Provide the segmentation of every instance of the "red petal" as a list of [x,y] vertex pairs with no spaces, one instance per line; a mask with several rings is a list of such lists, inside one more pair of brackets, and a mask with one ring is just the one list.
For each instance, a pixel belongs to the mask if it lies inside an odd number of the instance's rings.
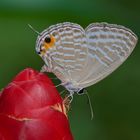
[[39,73],[39,72],[34,70],[30,68],[27,68],[25,69],[18,74],[13,80],[15,82],[23,82],[36,79],[43,81],[47,81],[48,84],[49,82],[50,86],[52,84],[53,85],[52,81],[45,75],[43,73]]
[[[47,76],[41,73],[41,74],[33,70],[29,69],[30,70],[26,69],[24,71],[17,75],[13,82],[10,83],[3,91],[1,96],[0,97],[0,109],[1,113],[3,113],[11,115],[23,117],[27,115],[31,110],[41,108],[59,103],[62,104],[62,100],[58,92],[53,84]],[[24,76],[25,73],[25,78]]]
[[26,119],[21,120],[14,118],[2,115],[0,115],[0,131],[3,135],[6,140],[22,140],[20,139],[29,140],[37,140],[39,139],[44,140],[48,139],[49,140],[73,140],[69,127],[68,121],[65,115],[62,113],[53,109],[49,108],[48,107],[47,113],[43,114],[43,118],[34,119],[30,119],[24,118]]
[[66,116],[62,98],[60,96],[55,87],[49,78],[45,75],[29,68],[30,69],[26,69],[17,75],[11,83],[1,92],[0,97],[0,140],[22,140],[20,139],[29,140],[40,140],[38,139],[45,140],[73,140],[72,135],[69,128],[69,124]]

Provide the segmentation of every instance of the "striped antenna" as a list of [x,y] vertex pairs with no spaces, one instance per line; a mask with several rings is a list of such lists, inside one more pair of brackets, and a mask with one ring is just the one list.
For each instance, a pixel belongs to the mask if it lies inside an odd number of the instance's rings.
[[28,23],[29,28],[40,36],[41,36],[41,34],[29,24]]

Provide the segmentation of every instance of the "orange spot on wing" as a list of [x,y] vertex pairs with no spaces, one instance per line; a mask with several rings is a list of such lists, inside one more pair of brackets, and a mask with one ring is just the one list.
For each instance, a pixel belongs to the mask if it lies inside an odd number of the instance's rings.
[[45,47],[46,51],[50,48],[54,47],[54,44],[56,40],[54,36],[50,35],[51,42],[49,43],[44,42],[43,45]]

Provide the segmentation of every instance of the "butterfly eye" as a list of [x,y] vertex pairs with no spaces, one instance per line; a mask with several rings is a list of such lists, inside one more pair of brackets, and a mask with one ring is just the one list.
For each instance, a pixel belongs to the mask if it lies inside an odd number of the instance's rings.
[[45,40],[46,43],[50,43],[51,42],[51,38],[50,37],[46,37]]

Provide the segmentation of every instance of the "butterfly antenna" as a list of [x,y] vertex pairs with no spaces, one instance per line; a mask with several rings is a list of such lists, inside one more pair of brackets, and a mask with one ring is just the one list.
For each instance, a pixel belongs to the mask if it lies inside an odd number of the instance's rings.
[[29,28],[33,31],[38,35],[41,36],[41,34],[34,28],[29,24],[28,23]]
[[91,120],[92,120],[94,116],[93,109],[91,102],[90,97],[87,91],[85,90],[84,94],[87,96],[89,105],[90,106],[91,116]]

